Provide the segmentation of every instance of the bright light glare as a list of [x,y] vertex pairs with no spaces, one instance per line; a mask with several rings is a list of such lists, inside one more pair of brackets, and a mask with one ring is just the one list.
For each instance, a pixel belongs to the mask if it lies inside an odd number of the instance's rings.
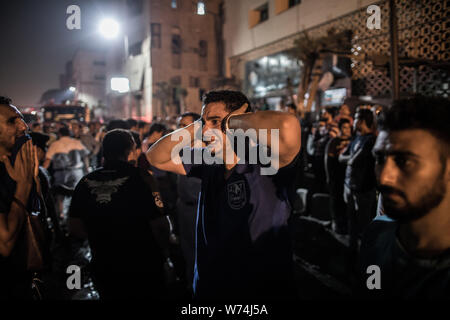
[[197,14],[200,15],[205,15],[206,11],[205,13],[205,5],[203,1],[198,1],[197,6]]
[[120,92],[121,93],[129,92],[130,89],[129,84],[129,79],[127,78],[111,78],[111,90]]
[[112,19],[106,19],[102,20],[99,26],[99,32],[106,38],[110,39],[114,38],[118,35],[119,31],[119,26],[118,22]]
[[68,91],[75,92],[76,88],[72,86],[68,89],[70,90]]

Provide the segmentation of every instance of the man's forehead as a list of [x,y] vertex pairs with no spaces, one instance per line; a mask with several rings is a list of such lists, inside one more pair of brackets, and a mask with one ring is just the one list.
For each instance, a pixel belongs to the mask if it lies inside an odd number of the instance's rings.
[[177,120],[180,122],[191,122],[193,121],[193,117],[190,115],[185,116],[181,117]]
[[374,149],[375,152],[410,152],[419,155],[426,155],[437,149],[436,143],[437,142],[433,135],[425,130],[417,129],[411,129],[409,130],[401,130],[389,132],[385,131],[380,131],[375,144]]
[[13,105],[0,105],[0,115],[8,119],[11,117],[16,116],[22,117],[22,115],[20,111]]
[[220,116],[227,112],[226,110],[226,106],[224,102],[212,102],[208,104],[203,106],[202,111],[202,117],[208,118],[206,117]]

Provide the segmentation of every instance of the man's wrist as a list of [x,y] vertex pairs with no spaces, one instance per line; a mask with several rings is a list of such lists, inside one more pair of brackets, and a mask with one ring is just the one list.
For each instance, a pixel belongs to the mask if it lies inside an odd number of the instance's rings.
[[16,203],[17,206],[25,213],[27,213],[27,209],[25,203],[20,199],[18,199],[15,195],[13,198],[13,202]]
[[23,203],[26,203],[28,200],[29,194],[31,190],[31,183],[29,186],[25,185],[18,185],[16,189],[16,191],[14,195],[14,198],[16,198]]
[[221,127],[222,132],[226,133],[230,128],[229,127],[230,124],[229,123],[231,118],[238,115],[239,114],[232,114],[230,113],[222,120]]

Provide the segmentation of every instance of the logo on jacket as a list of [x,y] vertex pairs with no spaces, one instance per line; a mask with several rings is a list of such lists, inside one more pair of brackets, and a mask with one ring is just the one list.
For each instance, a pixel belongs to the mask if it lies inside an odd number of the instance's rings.
[[246,193],[245,182],[242,180],[228,184],[227,188],[228,194],[228,203],[231,208],[235,210],[238,210],[244,207],[246,203],[247,199],[246,198]]
[[153,198],[154,196],[155,203],[158,208],[162,208],[164,207],[163,202],[161,199],[161,197],[159,192],[152,192]]
[[96,201],[101,204],[105,204],[110,202],[112,194],[116,193],[123,184],[127,181],[129,177],[124,177],[115,180],[103,181],[90,180],[86,179],[87,184],[90,189],[91,194],[96,195]]

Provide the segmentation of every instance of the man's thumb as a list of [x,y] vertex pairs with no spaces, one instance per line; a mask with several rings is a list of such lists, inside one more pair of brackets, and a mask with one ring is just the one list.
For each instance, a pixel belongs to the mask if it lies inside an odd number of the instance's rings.
[[4,164],[10,176],[11,176],[11,174],[13,170],[12,166],[9,159],[5,154],[1,159],[1,160]]

